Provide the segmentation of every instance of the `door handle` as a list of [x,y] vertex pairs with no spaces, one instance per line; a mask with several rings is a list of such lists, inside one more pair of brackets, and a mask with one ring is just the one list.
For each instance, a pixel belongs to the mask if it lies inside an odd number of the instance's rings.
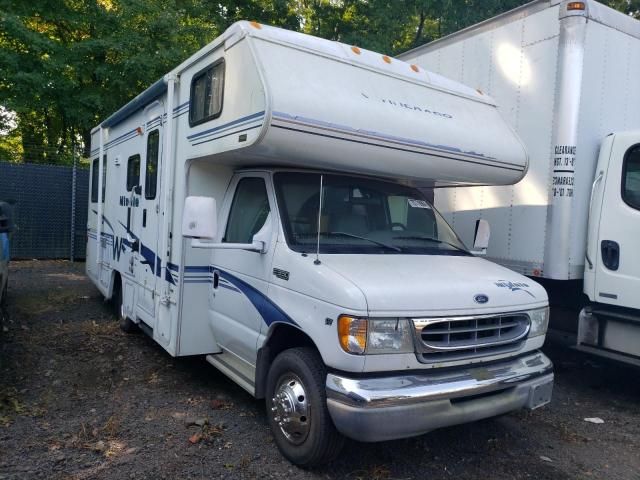
[[614,241],[606,240],[601,241],[601,254],[604,266],[608,269],[614,271],[618,270],[619,266],[620,252],[620,248],[618,243]]
[[216,289],[218,288],[219,282],[219,273],[216,269],[213,274],[213,288]]
[[144,210],[143,208],[143,213],[142,226],[145,227],[146,227],[147,211],[146,207]]

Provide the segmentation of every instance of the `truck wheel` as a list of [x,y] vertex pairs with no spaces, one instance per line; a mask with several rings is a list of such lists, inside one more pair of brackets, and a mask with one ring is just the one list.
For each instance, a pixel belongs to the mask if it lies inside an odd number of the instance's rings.
[[1,295],[0,296],[0,310],[5,311],[6,311],[8,304],[8,280],[7,280],[3,289],[3,291]]
[[344,443],[344,438],[336,429],[332,422],[326,403],[326,369],[319,355],[312,348],[294,348],[281,352],[273,362],[267,376],[266,395],[267,416],[276,444],[281,452],[289,461],[303,468],[308,468],[330,461],[338,455]]
[[117,279],[114,286],[113,301],[113,305],[117,319],[118,319],[120,328],[123,331],[127,333],[133,333],[137,331],[138,327],[131,319],[127,317],[124,310],[123,297],[123,290],[121,280]]

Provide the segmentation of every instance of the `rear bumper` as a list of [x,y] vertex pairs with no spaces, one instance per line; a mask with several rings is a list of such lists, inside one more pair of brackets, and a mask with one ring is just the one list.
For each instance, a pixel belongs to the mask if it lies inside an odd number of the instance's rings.
[[537,351],[521,357],[488,365],[421,374],[359,379],[333,374],[327,376],[327,403],[330,414],[337,429],[346,436],[359,441],[371,442],[416,436],[434,429],[483,419],[523,408],[535,409],[550,402],[553,383],[553,363],[541,352]]

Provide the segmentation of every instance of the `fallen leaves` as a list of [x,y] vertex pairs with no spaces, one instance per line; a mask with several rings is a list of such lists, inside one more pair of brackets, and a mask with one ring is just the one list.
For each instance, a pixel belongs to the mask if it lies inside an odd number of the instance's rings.
[[213,399],[210,403],[210,407],[215,410],[229,410],[233,408],[233,403],[220,399]]

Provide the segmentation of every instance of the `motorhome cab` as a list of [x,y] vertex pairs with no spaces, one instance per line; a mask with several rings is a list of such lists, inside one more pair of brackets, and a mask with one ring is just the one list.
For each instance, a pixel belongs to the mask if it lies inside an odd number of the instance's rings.
[[[310,467],[337,455],[345,437],[371,442],[418,435],[434,429],[549,403],[553,381],[552,364],[540,351],[549,319],[546,291],[529,279],[473,255],[434,208],[424,190],[455,185],[511,184],[524,176],[528,160],[522,145],[487,96],[411,65],[362,49],[248,22],[239,22],[93,130],[87,272],[105,297],[114,299],[125,331],[137,326],[175,356],[200,355],[257,398],[265,398],[269,423],[281,452],[294,463]],[[488,238],[487,222],[478,222],[476,248],[485,249]]]

